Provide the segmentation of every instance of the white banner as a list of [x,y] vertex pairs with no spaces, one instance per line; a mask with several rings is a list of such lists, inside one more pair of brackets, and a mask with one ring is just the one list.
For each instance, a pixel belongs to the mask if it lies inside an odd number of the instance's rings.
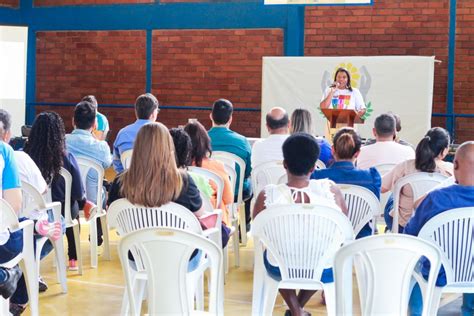
[[359,89],[367,107],[368,116],[363,125],[357,125],[358,132],[364,137],[368,138],[373,137],[372,131],[374,120],[378,115],[390,111],[400,116],[402,124],[401,138],[415,145],[431,126],[434,67],[434,57],[402,56],[352,57],[263,57],[261,134],[263,138],[268,134],[265,125],[265,115],[273,106],[280,106],[286,109],[290,116],[294,109],[305,108],[311,111],[313,118],[314,130],[317,135],[324,135],[327,124],[327,120],[320,111],[319,106],[325,88],[333,82],[335,70],[340,67],[346,67],[351,74],[351,80],[352,86]]

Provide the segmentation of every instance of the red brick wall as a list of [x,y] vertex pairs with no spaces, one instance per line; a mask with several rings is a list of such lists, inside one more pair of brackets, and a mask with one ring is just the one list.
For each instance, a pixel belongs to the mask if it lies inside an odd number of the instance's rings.
[[[226,98],[232,101],[235,107],[242,108],[259,108],[261,101],[261,72],[263,56],[279,56],[283,54],[283,32],[279,29],[251,29],[247,30],[207,30],[153,31],[153,65],[152,92],[156,94],[163,105],[211,106],[213,101],[219,98]],[[245,112],[236,114],[234,129],[248,136],[259,136],[260,114]],[[187,119],[192,114],[185,112],[172,111],[168,113],[176,113],[179,117],[169,114],[175,125],[183,123],[180,118]],[[201,120],[208,121],[208,111],[196,111],[196,116]]]
[[[202,30],[180,31],[153,31],[153,91],[162,105],[211,106],[213,101],[222,97],[230,99],[235,107],[250,108],[259,108],[261,99],[261,78],[262,56],[275,55],[283,55],[283,30]],[[86,94],[95,94],[100,104],[133,104],[136,97],[145,91],[146,36],[144,31],[103,31],[99,32],[38,32],[37,37],[37,102],[76,103]],[[159,115],[159,120],[170,127],[187,124],[187,118],[198,118],[206,127],[210,127],[209,111],[163,109]],[[119,129],[135,120],[134,109],[127,108],[100,107],[100,111],[108,117],[112,131],[111,138],[112,143]],[[233,128],[239,132],[249,136],[257,136],[260,132],[260,112],[235,112]],[[64,118],[67,128],[71,128],[72,107],[59,107],[37,106],[37,113],[47,109],[59,112]]]
[[[404,1],[382,0],[374,0],[374,5],[357,7],[353,6],[339,7],[306,7],[305,22],[305,56],[345,56],[349,55],[360,56],[395,55],[413,55],[434,56],[443,63],[436,63],[435,70],[433,104],[433,112],[446,113],[446,97],[448,72],[449,0],[410,0]],[[473,44],[473,1],[461,0],[457,6],[462,9],[458,14],[458,34],[465,34],[458,38],[457,48],[457,69],[463,68],[455,74],[468,73],[473,78],[472,71],[467,71],[473,64],[472,52]],[[467,78],[463,78],[462,83],[465,94],[473,93],[467,87],[471,81]],[[465,111],[474,112],[474,102],[470,106],[458,104],[455,109],[464,107]],[[445,119],[432,120],[432,124],[444,123]],[[457,87],[455,92],[458,96],[460,92]],[[464,51],[458,51],[464,45]]]
[[154,0],[34,0],[34,6],[54,6],[77,5],[85,5],[106,4],[124,4],[147,3],[154,3]]
[[0,0],[0,7],[5,7],[18,8],[19,6],[19,0]]
[[[456,28],[456,51],[454,81],[455,96],[454,103],[455,113],[474,114],[474,90],[472,84],[474,81],[474,1],[464,0],[458,0]],[[458,118],[456,121],[456,135],[459,140],[474,140],[474,118]]]

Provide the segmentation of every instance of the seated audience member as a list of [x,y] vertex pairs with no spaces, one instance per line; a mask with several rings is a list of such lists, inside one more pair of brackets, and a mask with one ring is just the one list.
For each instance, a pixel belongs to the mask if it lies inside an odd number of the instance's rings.
[[147,207],[158,207],[169,202],[174,202],[183,206],[190,210],[197,217],[202,216],[202,202],[199,191],[190,175],[184,170],[177,168],[174,152],[174,146],[172,138],[167,128],[162,123],[151,123],[143,126],[138,133],[135,141],[130,168],[126,170],[115,178],[110,188],[110,192],[108,202],[109,205],[114,201],[123,197],[127,199],[132,203],[146,206]]
[[[272,205],[285,204],[320,202],[326,203],[330,205],[337,205],[347,215],[347,208],[341,192],[333,182],[327,179],[319,180],[310,180],[310,175],[314,171],[314,167],[319,155],[319,146],[315,138],[311,135],[304,133],[296,133],[287,138],[282,147],[284,159],[283,163],[287,173],[288,179],[288,183],[276,185],[272,184],[268,185],[258,195],[253,212],[253,218],[257,217],[260,212],[265,212],[266,208]],[[291,315],[309,315],[303,309],[307,302],[316,291],[308,290],[300,290],[297,296],[295,289],[279,289],[280,293],[284,299],[290,310]],[[281,279],[281,274],[279,268],[275,264],[273,258],[265,252],[264,257],[264,261],[267,272],[277,279]],[[332,269],[324,269],[321,280],[323,283],[333,282]]]
[[289,135],[289,120],[288,115],[284,109],[280,107],[274,107],[266,114],[266,124],[267,130],[270,134],[267,138],[258,140],[255,142],[252,148],[252,155],[251,159],[252,169],[263,163],[273,161],[283,161],[282,146],[283,143]]
[[[290,134],[301,132],[307,133],[311,135],[314,135],[312,119],[311,114],[308,110],[304,109],[296,109],[292,113],[290,121]],[[319,159],[328,167],[333,161],[333,156],[331,150],[331,146],[325,138],[321,137],[316,137],[317,142],[320,147],[320,154]]]
[[[245,209],[247,232],[250,228],[250,204],[252,195],[251,178],[250,180],[251,168],[251,148],[247,139],[242,135],[230,129],[233,118],[233,104],[228,100],[224,99],[220,99],[214,102],[210,117],[212,122],[212,128],[207,132],[210,138],[213,151],[222,151],[229,152],[238,156],[245,162],[246,166],[244,173],[243,188],[242,197],[245,202]],[[240,183],[240,170],[238,166],[236,167],[237,175],[237,179],[236,183]],[[236,199],[238,195],[238,190],[235,190],[234,199]]]
[[[78,219],[79,215],[79,209],[83,208],[86,202],[85,194],[81,178],[80,169],[74,156],[66,150],[65,141],[65,132],[63,120],[56,112],[43,112],[37,116],[33,124],[30,135],[24,150],[33,160],[40,170],[43,177],[51,187],[51,191],[52,201],[60,201],[62,206],[61,210],[64,217],[64,206],[66,202],[71,204],[71,219]],[[73,228],[66,228],[66,233],[68,244],[69,270],[77,270],[77,255],[75,245]],[[64,167],[72,176],[71,197],[71,201],[65,201],[65,184],[64,180],[60,174],[61,167]]]
[[[329,168],[320,170],[315,170],[311,176],[311,179],[330,179],[336,183],[357,185],[364,187],[373,192],[376,197],[380,199],[381,177],[377,170],[373,167],[368,170],[360,170],[355,167],[354,163],[360,151],[361,145],[361,138],[353,128],[346,127],[340,129],[334,136],[332,149],[335,161]],[[356,238],[365,237],[371,235],[372,230],[369,224],[366,224],[359,233]]]
[[357,160],[357,167],[361,169],[367,169],[382,164],[398,164],[406,160],[413,159],[415,158],[415,152],[411,147],[402,145],[394,141],[396,134],[395,130],[396,121],[392,114],[380,114],[375,120],[373,131],[376,141],[374,144],[363,146]]
[[186,169],[191,163],[191,153],[192,147],[191,140],[188,134],[181,128],[170,128],[169,131],[172,137],[175,149],[175,154],[176,162],[178,169],[186,170],[186,171],[193,179],[200,192],[207,198],[210,199],[214,193],[212,188],[207,180],[202,176]]
[[[19,214],[22,203],[22,197],[20,179],[12,148],[7,144],[0,140],[0,197],[10,204],[15,212]],[[5,299],[10,298],[10,303],[9,310],[12,315],[19,315],[25,310],[28,299],[27,287],[21,271],[17,265],[12,268],[6,268],[0,267],[0,295]],[[0,229],[0,263],[7,263],[23,251],[23,232],[19,230],[12,232]],[[56,240],[61,237],[61,229],[60,224],[50,228],[48,221],[44,222],[39,220],[35,222],[34,231],[35,235],[47,236]],[[52,249],[50,242],[42,248],[40,259],[47,255]],[[28,218],[20,217],[20,222]],[[40,287],[43,284],[40,278]]]
[[[395,118],[396,124],[396,131],[394,139],[394,141],[402,145],[410,146],[410,147],[414,148],[413,145],[401,139],[400,140],[399,134],[401,130],[401,119],[399,115],[391,112],[388,112],[388,114],[390,114]],[[366,143],[365,141],[365,146],[373,144],[376,142],[376,139],[367,139]]]
[[81,101],[85,101],[91,103],[94,107],[96,110],[96,125],[94,128],[93,132],[92,132],[95,138],[99,140],[106,140],[107,135],[109,131],[109,123],[105,115],[99,112],[98,109],[98,103],[96,97],[93,95],[88,95],[84,97],[83,97]]
[[[469,141],[462,144],[458,149],[455,155],[454,164],[454,176],[456,180],[455,184],[437,189],[430,192],[421,203],[414,214],[405,227],[404,233],[417,236],[422,228],[430,219],[439,214],[455,208],[470,207],[474,207],[474,141]],[[412,295],[410,302],[411,315],[416,315],[421,314],[422,304],[421,294],[418,289]],[[463,298],[462,315],[474,315],[474,294],[470,294],[464,294]],[[436,285],[443,286],[447,283],[444,269],[441,269]],[[422,274],[427,280],[429,272],[429,262],[423,259]]]
[[[96,109],[93,104],[86,101],[82,101],[75,106],[73,121],[74,129],[71,134],[66,134],[66,144],[67,150],[77,158],[85,158],[94,161],[106,169],[112,164],[112,159],[109,146],[105,141],[96,139],[92,133],[96,125]],[[105,189],[102,189],[104,193],[102,201],[97,201],[97,195],[98,185],[102,186],[103,179],[98,179],[98,173],[94,170],[89,170],[87,176],[85,186],[86,196],[89,201],[96,204],[102,203],[105,208]],[[101,219],[99,218],[97,221],[98,245],[103,244]]]
[[227,174],[223,163],[209,158],[212,152],[210,143],[210,139],[204,127],[198,122],[190,122],[184,128],[190,137],[192,146],[191,153],[191,165],[199,167],[215,172],[223,179],[224,185],[222,197],[222,201],[217,201],[217,184],[212,181],[209,183],[213,189],[213,194],[211,198],[211,202],[215,207],[223,210],[223,221],[228,225],[230,225],[227,205],[232,204],[234,200],[234,196],[231,183]]
[[[0,197],[10,204],[14,211],[18,214],[20,211],[22,203],[22,197],[20,180],[14,157],[13,150],[8,144],[0,141]],[[0,295],[5,299],[10,298],[10,312],[19,315],[24,309],[28,300],[26,292],[26,286],[19,266],[16,265],[12,268],[6,268],[0,267]],[[10,233],[10,231],[0,229],[0,263],[4,263],[8,262],[22,252],[23,244],[23,235],[21,230]],[[22,281],[22,286],[18,286],[21,277]],[[0,208],[0,213],[5,211]]]
[[[14,151],[14,156],[20,177],[20,180],[24,181],[32,185],[36,190],[42,194],[46,192],[48,188],[48,186],[36,164],[34,162],[29,155],[22,151]],[[12,125],[11,115],[6,110],[0,109],[0,140],[1,140],[8,144],[11,138],[11,123]]]
[[124,169],[121,162],[121,156],[124,151],[133,149],[134,142],[139,129],[144,125],[156,121],[159,110],[159,103],[155,96],[149,93],[139,95],[135,102],[135,113],[137,120],[133,123],[121,129],[118,133],[115,140],[113,148],[113,164],[114,170],[118,173],[122,172]]
[[[388,173],[383,176],[382,181],[382,193],[390,191],[394,188],[396,182],[403,177],[418,172],[435,172],[440,173],[448,177],[453,174],[453,168],[451,163],[447,163],[443,161],[448,152],[450,139],[448,132],[441,127],[436,127],[429,130],[417,146],[415,159],[408,160],[401,163],[396,166]],[[399,229],[401,232],[412,215],[414,206],[413,193],[411,186],[407,185],[402,188],[399,201],[399,210],[394,210],[393,209],[393,196],[391,196],[387,202],[384,213],[385,220],[388,229],[392,229],[393,211],[399,211]]]

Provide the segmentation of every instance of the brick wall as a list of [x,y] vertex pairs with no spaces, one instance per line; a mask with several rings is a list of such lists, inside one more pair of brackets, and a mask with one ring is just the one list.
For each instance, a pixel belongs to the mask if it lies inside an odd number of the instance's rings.
[[[456,28],[456,48],[454,88],[455,88],[455,113],[474,114],[474,90],[472,84],[474,81],[474,1],[464,0],[458,0]],[[459,140],[474,140],[474,118],[458,118],[456,121],[456,135]]]
[[[37,51],[36,98],[37,102],[78,103],[83,95],[91,94],[95,95],[100,103],[107,104],[133,104],[138,95],[145,92],[146,80],[146,31],[96,31],[92,32],[37,32]],[[116,109],[110,112],[115,112],[128,121],[134,118],[133,111],[131,116],[125,111]],[[115,133],[118,129],[118,125],[114,122],[112,126]],[[73,110],[69,109],[63,110],[71,116]],[[103,112],[109,112],[107,108]],[[66,122],[71,120],[66,118]],[[120,119],[117,123],[121,123]]]
[[[211,106],[213,101],[222,97],[230,99],[235,107],[250,108],[259,108],[261,99],[261,78],[262,56],[283,54],[283,30],[254,30],[201,30],[179,31],[154,31],[153,38],[152,92],[156,95],[162,105]],[[92,32],[38,32],[37,37],[37,102],[76,103],[86,94],[95,94],[101,104],[133,104],[136,97],[145,91],[146,73],[146,36],[144,31],[96,31]],[[159,115],[159,120],[170,127],[187,124],[187,118],[198,118],[206,127],[210,127],[209,111],[163,109]],[[112,143],[119,129],[135,120],[134,109],[127,108],[100,107],[100,111],[108,117],[112,131],[110,139]],[[249,136],[257,136],[260,132],[260,112],[236,112],[233,127],[237,131]],[[37,113],[46,110],[54,110],[63,115],[67,128],[71,128],[72,107],[61,107],[36,106]]]
[[[283,52],[283,32],[279,29],[250,29],[246,30],[207,30],[153,31],[153,63],[152,92],[157,95],[161,103],[166,105],[211,106],[213,101],[219,98],[226,98],[232,101],[235,107],[242,108],[259,108],[261,101],[261,72],[263,56],[280,56]],[[244,112],[236,114],[234,129],[248,136],[259,136],[260,115]],[[179,116],[169,115],[175,125],[181,124],[183,118],[185,123],[188,117],[192,117],[189,112],[169,111]],[[209,111],[196,111],[196,117],[207,122]]]
[[17,8],[19,7],[19,0],[0,0],[0,7],[4,7]]

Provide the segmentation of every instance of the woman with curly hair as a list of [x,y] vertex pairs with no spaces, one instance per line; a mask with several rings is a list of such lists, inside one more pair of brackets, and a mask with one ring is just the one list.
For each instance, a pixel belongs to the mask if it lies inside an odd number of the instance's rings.
[[[37,116],[33,124],[28,141],[25,145],[24,151],[30,156],[37,165],[46,181],[51,187],[52,200],[61,202],[62,208],[62,214],[64,217],[65,191],[65,184],[64,180],[60,175],[61,167],[64,167],[72,176],[71,201],[71,217],[74,219],[79,217],[79,209],[82,209],[86,201],[85,194],[81,179],[80,170],[76,160],[74,156],[66,151],[65,144],[65,130],[63,121],[59,115],[55,112],[43,112]],[[66,233],[68,244],[69,270],[77,270],[77,256],[74,239],[73,228],[67,228]]]

